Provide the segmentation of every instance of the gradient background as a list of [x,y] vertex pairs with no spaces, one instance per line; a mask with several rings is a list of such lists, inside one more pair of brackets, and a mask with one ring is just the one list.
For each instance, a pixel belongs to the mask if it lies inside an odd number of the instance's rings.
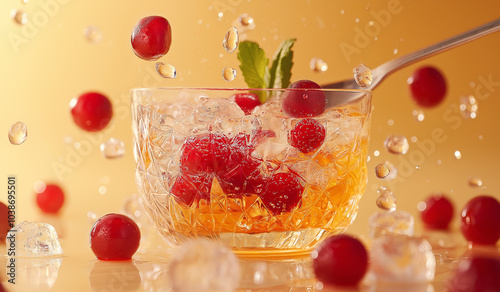
[[[166,1],[29,0],[26,4],[19,0],[5,0],[0,3],[0,70],[1,97],[0,124],[4,137],[0,143],[0,198],[5,201],[7,194],[7,176],[16,175],[18,185],[18,220],[43,220],[35,205],[33,186],[38,181],[56,182],[66,190],[67,200],[61,214],[63,220],[87,222],[87,212],[92,211],[99,215],[119,211],[125,199],[135,193],[129,90],[138,87],[245,87],[239,68],[237,78],[230,83],[221,78],[222,67],[238,67],[236,53],[228,54],[221,45],[224,35],[240,14],[247,13],[255,18],[255,30],[246,32],[246,39],[257,41],[270,58],[283,39],[297,38],[292,79],[312,79],[321,84],[351,77],[353,68],[362,63],[373,68],[385,62],[500,17],[500,1],[460,1],[408,0],[350,1],[264,1],[244,0]],[[349,233],[366,234],[368,217],[377,210],[375,203],[377,188],[382,185],[390,187],[396,195],[399,209],[417,214],[416,204],[433,192],[443,192],[452,197],[458,212],[469,198],[482,193],[500,197],[499,163],[500,117],[500,32],[413,65],[394,74],[374,91],[368,186],[360,207],[360,212]],[[170,52],[159,60],[174,65],[177,70],[177,78],[172,80],[159,77],[154,70],[155,62],[147,62],[136,57],[130,48],[130,34],[138,19],[151,15],[163,15],[172,25],[173,40]],[[418,123],[412,114],[416,107],[409,95],[406,80],[416,68],[427,64],[438,66],[447,78],[448,90],[446,101],[436,108],[424,110],[425,120]],[[68,107],[72,98],[92,89],[108,95],[114,106],[115,114],[111,124],[100,133],[86,133],[73,124]],[[383,142],[389,134],[399,134],[416,138],[406,155],[392,155],[385,150]],[[100,152],[99,144],[112,137],[122,139],[126,144],[126,154],[122,159],[106,160]],[[458,111],[459,96],[472,94],[478,97],[479,109],[476,119],[464,119]],[[374,175],[375,165],[386,160],[401,168],[398,178],[391,182],[379,180]],[[24,121],[28,128],[28,139],[20,146],[11,145],[7,138],[9,127],[17,121]],[[101,41],[93,43],[84,38],[83,31],[87,26],[96,26],[102,34]],[[23,26],[17,24],[8,16],[14,8],[26,11],[28,23]],[[310,69],[310,60],[315,57],[323,59],[329,66],[326,72],[315,72]],[[470,177],[482,178],[483,188],[472,188],[467,184]],[[76,231],[68,224],[66,230],[80,234],[83,241],[91,228]],[[351,55],[345,55],[340,48],[347,44],[356,49]],[[432,140],[435,129],[444,133],[441,141]],[[372,35],[362,42],[358,39],[360,32]],[[457,160],[453,154],[458,149],[463,157]],[[485,80],[493,81],[486,87]]]

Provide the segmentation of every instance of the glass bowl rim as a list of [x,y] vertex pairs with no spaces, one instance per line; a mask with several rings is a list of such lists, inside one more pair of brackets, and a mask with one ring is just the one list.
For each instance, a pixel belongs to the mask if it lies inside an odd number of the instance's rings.
[[213,87],[148,87],[143,87],[141,88],[135,88],[131,89],[131,92],[159,91],[216,91],[229,92],[256,91],[260,92],[277,91],[313,91],[332,92],[359,93],[357,94],[363,93],[365,94],[372,93],[372,90],[366,89],[340,89],[318,88],[309,88],[305,89],[299,88],[239,88],[219,87],[221,88]]

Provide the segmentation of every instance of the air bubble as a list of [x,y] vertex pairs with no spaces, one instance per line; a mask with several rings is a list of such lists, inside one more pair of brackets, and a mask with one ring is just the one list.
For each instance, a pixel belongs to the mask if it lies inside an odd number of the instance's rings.
[[377,206],[381,209],[383,210],[392,211],[396,210],[397,205],[395,196],[394,195],[388,188],[384,187],[380,187],[378,191],[377,191],[379,195],[378,196],[376,202]]
[[14,22],[15,22],[20,25],[23,25],[27,23],[27,13],[26,13],[23,11],[17,9],[13,9],[11,12],[11,15],[10,15]]
[[326,62],[319,58],[312,58],[310,62],[310,69],[316,72],[323,72],[327,71],[328,67],[328,65]]
[[235,27],[231,27],[227,32],[224,38],[223,42],[223,46],[228,53],[233,53],[236,49],[239,43],[239,40],[238,31]]
[[462,156],[460,150],[459,152],[458,150],[454,152],[454,155],[457,160],[460,159],[461,159]]
[[385,164],[383,163],[379,163],[375,168],[375,172],[377,177],[381,179],[385,178],[386,177],[390,174],[390,171],[389,167]]
[[125,146],[124,142],[118,139],[112,138],[109,139],[109,140],[105,142],[100,145],[100,149],[105,158],[111,159],[118,158],[122,157],[125,153]]
[[425,118],[424,112],[423,111],[419,109],[414,109],[416,110],[413,110],[412,114],[417,121],[420,122],[424,120]]
[[155,68],[156,66],[156,71],[161,77],[166,78],[172,79],[176,78],[176,74],[177,75],[175,67],[173,65],[161,62],[157,62]]
[[372,73],[370,69],[366,66],[362,64],[360,64],[355,68],[354,73],[354,80],[355,78],[357,84],[361,87],[366,87],[371,85],[372,81]]
[[8,135],[9,140],[11,144],[15,145],[19,145],[23,143],[24,143],[27,138],[27,127],[24,123],[19,121],[12,125],[9,130]]
[[397,154],[405,154],[408,152],[409,148],[409,144],[406,138],[406,137],[399,135],[391,135],[385,140],[384,144],[386,148],[390,153]]
[[477,101],[475,97],[471,95],[467,96],[461,96],[460,99],[460,110],[464,118],[469,118],[473,119],[476,118],[477,114],[478,106]]
[[222,78],[226,81],[233,81],[235,78],[237,74],[237,71],[235,69],[228,67],[224,67],[222,73]]
[[102,34],[99,28],[98,28],[94,26],[89,26],[83,29],[83,35],[86,41],[87,41],[90,43],[99,43],[102,39]]

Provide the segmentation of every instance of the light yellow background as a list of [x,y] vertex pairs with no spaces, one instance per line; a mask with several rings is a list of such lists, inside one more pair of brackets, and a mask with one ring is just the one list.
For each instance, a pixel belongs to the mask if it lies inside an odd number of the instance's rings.
[[[241,71],[233,83],[221,79],[222,67],[238,67],[236,53],[228,54],[222,47],[223,36],[237,17],[245,12],[254,17],[256,25],[254,30],[246,32],[246,39],[257,41],[270,57],[285,38],[297,38],[292,79],[312,79],[321,84],[351,77],[353,68],[361,62],[372,68],[385,62],[500,17],[500,2],[495,0],[485,1],[384,0],[360,1],[259,1],[251,0],[167,1],[30,0],[24,4],[19,0],[0,2],[0,82],[1,86],[0,138],[0,198],[6,199],[7,175],[16,175],[18,185],[18,219],[42,220],[34,202],[33,184],[38,181],[55,181],[66,190],[67,201],[62,212],[63,217],[86,222],[89,210],[99,215],[119,211],[125,198],[135,193],[131,122],[129,107],[129,90],[136,87],[245,87]],[[499,167],[500,163],[500,116],[500,32],[411,66],[392,75],[374,92],[368,187],[361,203],[358,218],[349,233],[367,234],[367,218],[378,209],[375,204],[376,190],[381,184],[390,187],[396,194],[399,209],[416,213],[416,204],[434,191],[446,192],[455,203],[458,213],[468,199],[477,194],[485,193],[500,197]],[[177,78],[172,80],[160,78],[154,70],[155,63],[138,59],[131,50],[130,35],[135,23],[141,18],[150,15],[161,15],[171,21],[173,40],[170,52],[159,60],[176,66]],[[411,112],[417,108],[410,99],[406,81],[416,67],[429,63],[440,68],[447,78],[449,88],[445,102],[436,108],[425,110],[425,121],[417,122]],[[89,90],[97,90],[109,96],[114,106],[115,114],[110,127],[99,133],[85,133],[73,123],[68,109],[71,98]],[[390,133],[418,138],[404,157],[390,154],[384,149],[383,142]],[[126,154],[122,159],[105,160],[100,152],[98,145],[113,136],[126,142]],[[476,119],[463,119],[458,111],[459,96],[480,94],[478,115]],[[375,165],[386,160],[400,167],[398,179],[392,182],[381,181],[374,176]],[[12,146],[7,139],[8,128],[17,121],[25,121],[29,133],[27,141],[19,146]],[[101,42],[91,43],[84,38],[83,30],[89,26],[98,27],[102,34]],[[27,14],[28,23],[23,26],[16,24],[9,16],[12,9],[23,9]],[[329,65],[327,72],[312,72],[309,63],[313,57],[324,59]],[[482,178],[484,189],[474,189],[467,184],[470,177]],[[65,227],[85,239],[91,226],[87,227],[76,231],[70,226]],[[441,133],[440,140],[433,139],[433,130]],[[346,55],[341,48],[351,46],[352,52]],[[463,157],[458,160],[453,156],[457,149]],[[361,34],[371,35],[367,39],[361,40]],[[483,80],[491,80],[486,87]],[[373,151],[381,151],[377,158]]]

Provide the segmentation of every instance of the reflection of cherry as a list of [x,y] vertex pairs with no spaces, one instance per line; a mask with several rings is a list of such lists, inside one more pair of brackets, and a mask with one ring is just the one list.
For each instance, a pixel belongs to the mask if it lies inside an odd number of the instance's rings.
[[141,279],[139,271],[132,261],[127,261],[121,262],[95,261],[89,275],[89,279],[91,291],[137,291],[141,285]]
[[494,292],[500,290],[500,260],[498,257],[482,255],[474,255],[469,258],[463,259],[458,265],[453,277],[450,280],[448,284],[448,292],[485,292],[489,291]]

